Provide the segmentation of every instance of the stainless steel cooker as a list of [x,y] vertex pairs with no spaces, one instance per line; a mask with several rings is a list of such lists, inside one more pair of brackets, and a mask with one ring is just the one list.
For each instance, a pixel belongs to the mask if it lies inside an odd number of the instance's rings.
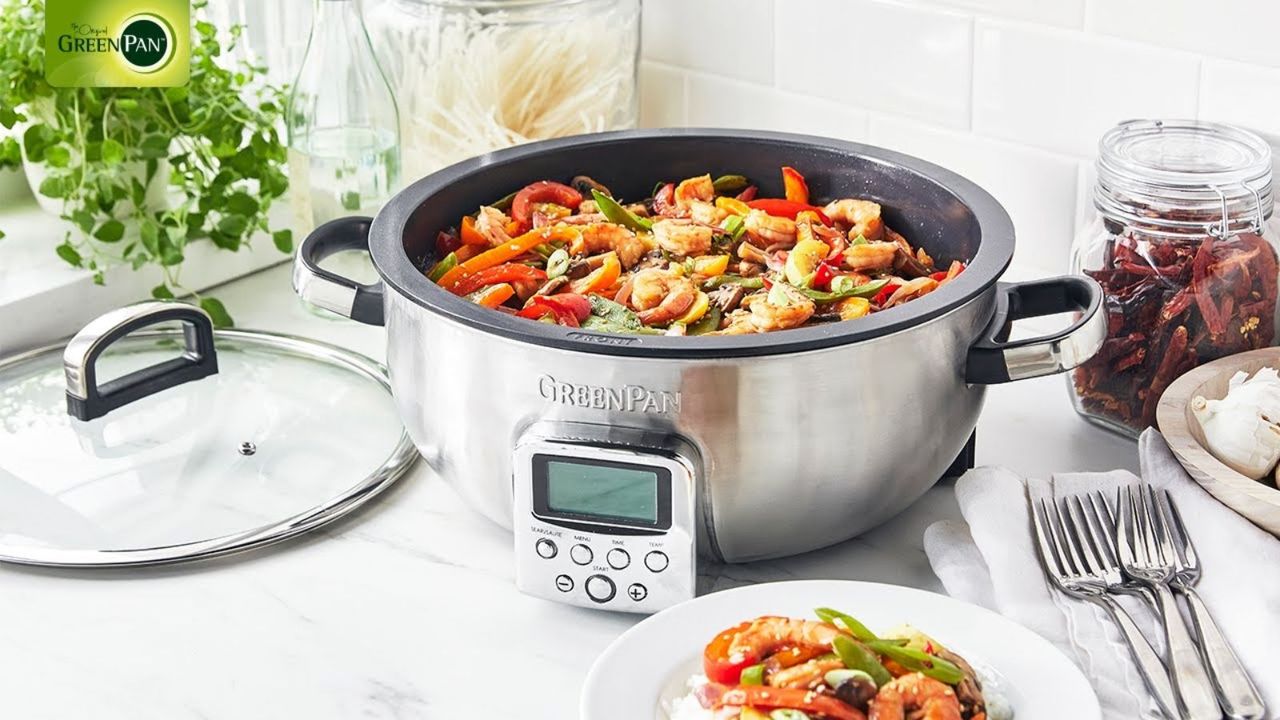
[[[515,533],[518,584],[529,592],[584,605],[648,612],[692,595],[696,555],[734,562],[796,554],[844,540],[887,520],[920,497],[939,478],[973,433],[986,385],[1065,371],[1096,353],[1105,332],[1099,288],[1088,278],[1064,277],[1026,283],[997,283],[1014,253],[1014,230],[1006,211],[984,190],[948,170],[896,152],[830,139],[776,133],[691,129],[617,132],[535,143],[462,162],[418,181],[393,198],[377,217],[341,219],[317,229],[300,247],[294,285],[304,299],[358,321],[386,326],[392,391],[408,432],[427,461],[478,510]],[[967,271],[933,294],[859,320],[750,336],[684,337],[616,335],[526,321],[474,305],[428,282],[421,269],[431,263],[436,232],[470,211],[534,180],[589,174],[628,199],[646,196],[655,180],[739,172],[762,184],[762,195],[781,196],[778,168],[784,164],[802,169],[816,198],[869,197],[883,203],[889,224],[941,261],[966,260]],[[368,248],[381,280],[365,286],[323,270],[319,261],[336,251]],[[1012,320],[1075,310],[1072,326],[1051,336],[1007,341]]]

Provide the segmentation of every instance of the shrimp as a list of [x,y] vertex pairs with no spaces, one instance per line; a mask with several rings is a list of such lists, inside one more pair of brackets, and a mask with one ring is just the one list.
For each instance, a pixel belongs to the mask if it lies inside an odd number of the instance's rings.
[[494,247],[510,242],[511,238],[504,226],[511,221],[509,217],[498,209],[488,206],[481,206],[475,224],[476,230]]
[[904,720],[909,710],[913,717],[922,720],[962,720],[961,707],[954,690],[944,683],[918,672],[898,678],[881,687],[869,704],[868,720]]
[[810,660],[795,666],[777,671],[768,677],[768,685],[776,687],[784,687],[808,689],[814,689],[824,682],[825,674],[831,670],[845,668],[844,663],[838,658],[827,657]]
[[727,336],[736,335],[754,334],[758,332],[756,328],[751,321],[751,313],[743,309],[738,309],[730,312],[725,316],[724,325],[721,329],[707,333],[707,335],[723,335]]
[[729,215],[728,211],[709,202],[694,200],[689,204],[689,218],[695,222],[710,225],[718,225]]
[[844,256],[847,267],[852,270],[858,271],[887,269],[893,267],[899,247],[895,242],[869,242],[850,246],[845,252]]
[[753,209],[746,216],[744,220],[744,226],[748,240],[754,245],[762,248],[774,245],[784,245],[789,247],[795,244],[797,239],[796,223],[792,220],[787,218],[772,216],[761,210]]
[[649,268],[637,272],[632,276],[629,300],[633,307],[639,311],[638,316],[644,325],[657,325],[671,322],[687,312],[697,298],[698,290],[691,280],[669,270]]
[[688,257],[706,254],[711,250],[713,232],[711,228],[677,219],[664,219],[653,224],[652,228],[654,239],[660,248],[670,253]]
[[776,283],[767,295],[761,300],[750,303],[751,321],[759,331],[766,332],[799,327],[809,320],[816,311],[815,302],[784,283]]
[[842,631],[831,625],[822,622],[774,616],[764,616],[756,619],[734,637],[728,648],[729,657],[744,659],[743,665],[756,664],[781,647],[816,647],[830,648],[836,637],[844,635]]
[[630,230],[622,226],[611,223],[604,222],[585,225],[581,230],[581,248],[576,241],[571,249],[574,255],[586,253],[591,254],[615,251],[623,267],[629,269],[637,263],[648,252],[645,244]]
[[868,200],[843,199],[830,202],[823,210],[827,217],[834,221],[849,226],[848,235],[850,241],[860,236],[867,240],[875,241],[883,238],[884,228],[881,216],[881,206],[877,203]]
[[710,174],[705,174],[700,176],[685,179],[677,185],[674,191],[674,199],[677,209],[687,210],[694,200],[706,202],[712,201],[714,197],[714,186]]

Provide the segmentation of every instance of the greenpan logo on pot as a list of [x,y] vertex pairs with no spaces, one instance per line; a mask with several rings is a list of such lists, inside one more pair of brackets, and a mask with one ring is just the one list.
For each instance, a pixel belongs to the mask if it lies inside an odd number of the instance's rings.
[[46,11],[46,77],[51,85],[62,87],[176,86],[186,84],[189,75],[190,33],[190,9],[188,0],[48,0]]

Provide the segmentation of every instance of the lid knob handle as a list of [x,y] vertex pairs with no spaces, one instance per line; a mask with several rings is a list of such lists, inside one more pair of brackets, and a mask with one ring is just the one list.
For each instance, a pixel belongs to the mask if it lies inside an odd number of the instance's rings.
[[[216,374],[218,370],[211,317],[201,308],[180,302],[154,301],[136,304],[109,312],[93,320],[71,339],[63,354],[68,414],[82,421],[92,420],[135,401],[172,387]],[[182,322],[185,348],[181,356],[152,365],[99,385],[96,378],[96,361],[110,345],[129,334],[145,327],[169,321]]]

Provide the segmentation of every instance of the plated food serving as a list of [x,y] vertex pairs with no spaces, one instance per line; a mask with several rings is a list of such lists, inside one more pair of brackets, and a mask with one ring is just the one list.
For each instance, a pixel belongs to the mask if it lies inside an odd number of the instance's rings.
[[[427,460],[480,512],[514,531],[517,584],[530,593],[586,606],[649,613],[693,596],[697,556],[740,561],[788,555],[839,542],[884,521],[915,501],[954,464],[964,468],[986,385],[1065,371],[1097,351],[1105,332],[1099,285],[1084,276],[998,284],[1013,254],[1013,225],[998,203],[976,185],[940,167],[884,149],[821,138],[749,131],[683,129],[608,133],[533,143],[468,160],[417,181],[388,202],[375,218],[346,218],[319,228],[300,245],[293,282],[304,299],[358,320],[386,326],[389,375],[406,428]],[[357,284],[319,266],[325,256],[342,250],[370,251],[379,281]],[[1009,324],[1018,318],[1076,312],[1068,327],[1044,337],[1008,340]],[[848,432],[853,415],[875,417],[877,432]]]
[[437,261],[425,272],[440,286],[475,303],[532,320],[615,333],[661,332],[670,335],[727,335],[779,331],[817,323],[858,319],[928,294],[959,275],[965,264],[956,258],[939,271],[932,257],[885,224],[881,204],[866,198],[840,198],[815,206],[804,176],[793,167],[780,168],[785,197],[767,199],[746,176],[703,174],[673,182],[658,181],[649,197],[627,204],[590,176],[578,175],[568,185],[543,178],[478,209],[437,235]]
[[863,582],[817,580],[758,584],[713,593],[659,613],[628,630],[604,651],[592,666],[583,687],[580,709],[583,720],[609,720],[621,716],[676,720],[853,720],[899,718],[1034,718],[1038,720],[1094,720],[1101,716],[1090,684],[1072,662],[1040,636],[991,611],[944,596],[910,588]]
[[831,608],[817,608],[814,619],[767,615],[740,623],[717,634],[704,649],[702,673],[690,679],[691,694],[674,702],[670,709],[671,720],[763,720],[894,720],[909,716],[935,720],[1005,720],[1013,716],[1002,696],[985,697],[979,673],[963,658],[913,627],[903,626],[879,636],[853,616]]

